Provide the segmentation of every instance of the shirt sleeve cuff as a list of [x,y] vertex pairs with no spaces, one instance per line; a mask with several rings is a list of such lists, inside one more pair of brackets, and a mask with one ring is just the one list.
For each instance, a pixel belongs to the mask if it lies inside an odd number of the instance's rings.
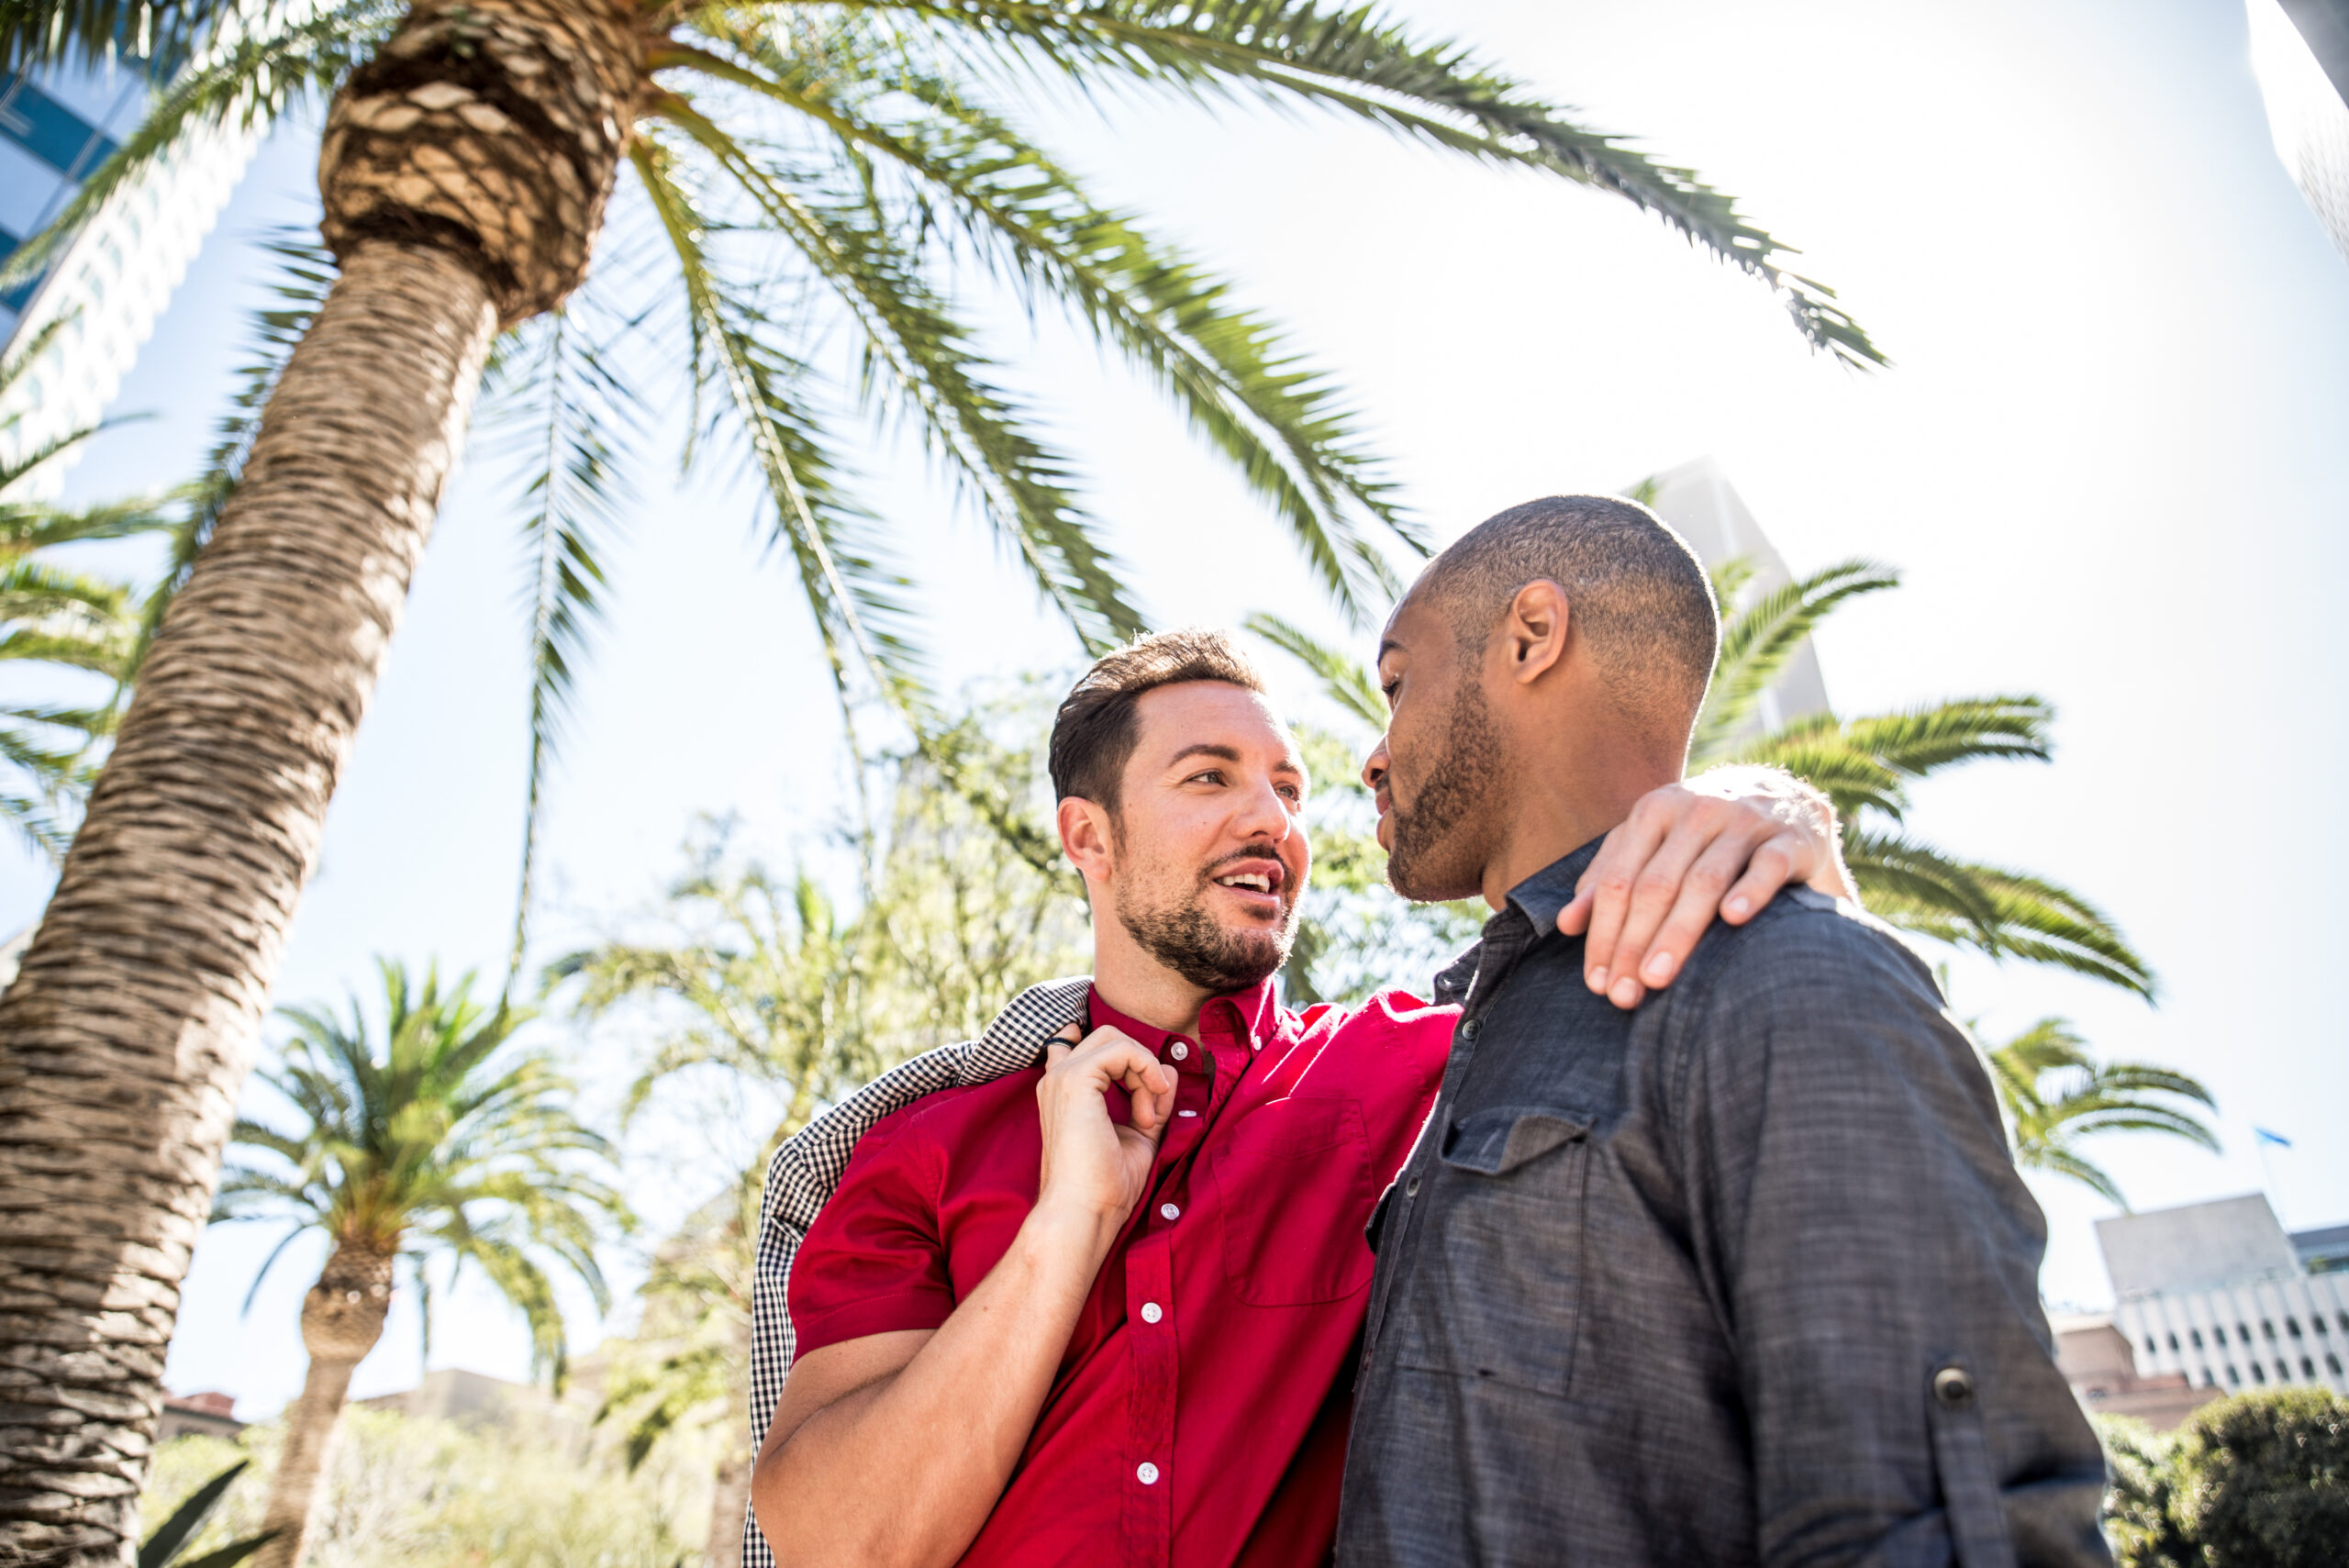
[[942,1326],[953,1310],[955,1303],[947,1296],[924,1292],[865,1299],[817,1313],[792,1312],[796,1339],[795,1356],[803,1356],[818,1349],[879,1333],[909,1330],[933,1330]]

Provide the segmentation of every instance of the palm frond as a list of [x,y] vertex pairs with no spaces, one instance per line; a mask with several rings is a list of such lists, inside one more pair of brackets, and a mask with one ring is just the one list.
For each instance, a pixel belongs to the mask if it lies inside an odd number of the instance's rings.
[[1687,170],[1660,163],[1612,136],[1586,129],[1453,43],[1423,43],[1373,6],[1325,6],[1308,0],[852,0],[844,7],[918,19],[971,61],[1024,73],[1042,65],[1086,84],[1114,71],[1143,83],[1174,85],[1197,94],[1243,93],[1309,102],[1357,116],[1428,145],[1505,166],[1530,167],[1620,195],[1774,287],[1813,345],[1854,364],[1881,363],[1881,356],[1824,286],[1782,269],[1777,259],[1794,253],[1738,214],[1733,202]]
[[1330,700],[1382,734],[1387,724],[1386,704],[1375,674],[1355,659],[1318,639],[1290,621],[1260,611],[1246,617],[1242,627],[1296,659],[1313,673]]
[[1898,573],[1873,562],[1854,560],[1834,564],[1770,592],[1730,617],[1723,630],[1713,675],[1691,744],[1691,764],[1709,762],[1726,750],[1735,733],[1745,725],[1757,700],[1821,618],[1849,598],[1898,586]]
[[763,219],[792,243],[855,322],[865,355],[864,393],[878,414],[909,414],[931,453],[941,461],[1090,651],[1103,652],[1146,629],[1147,624],[1070,492],[1068,463],[1026,429],[1023,412],[990,378],[992,368],[969,346],[969,335],[931,295],[906,251],[860,200],[837,200],[819,179],[761,158],[677,96],[670,95],[654,111],[694,140],[756,206]]
[[530,678],[528,771],[522,851],[517,887],[515,920],[505,991],[509,995],[526,951],[545,792],[572,704],[577,668],[586,651],[589,629],[600,617],[607,581],[600,556],[618,531],[620,517],[631,497],[615,439],[641,426],[643,407],[625,379],[610,366],[607,350],[579,318],[587,306],[582,299],[529,328],[536,340],[524,350],[531,364],[518,379],[528,387],[540,439],[535,461],[522,490],[530,506],[522,528],[532,572],[526,590]]

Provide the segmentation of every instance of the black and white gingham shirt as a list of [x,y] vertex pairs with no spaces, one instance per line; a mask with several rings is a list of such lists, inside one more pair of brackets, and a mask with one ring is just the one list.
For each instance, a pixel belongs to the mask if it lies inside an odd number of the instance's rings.
[[[751,1446],[754,1456],[762,1444],[796,1351],[796,1336],[788,1316],[786,1292],[790,1268],[807,1231],[841,1181],[857,1142],[876,1122],[928,1095],[950,1088],[982,1084],[1038,1064],[1052,1039],[1071,1023],[1085,1023],[1090,978],[1075,976],[1040,983],[1014,998],[977,1040],[943,1045],[906,1062],[819,1116],[776,1151],[765,1176],[754,1274],[750,1405]],[[742,1557],[743,1568],[774,1568],[774,1559],[752,1514],[745,1513]]]

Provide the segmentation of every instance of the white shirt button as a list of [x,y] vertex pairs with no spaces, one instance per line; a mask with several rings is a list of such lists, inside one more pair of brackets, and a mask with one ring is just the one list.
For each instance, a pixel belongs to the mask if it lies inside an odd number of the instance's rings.
[[1155,1324],[1161,1321],[1163,1316],[1163,1308],[1156,1302],[1146,1302],[1141,1309],[1141,1315],[1145,1323]]
[[1179,1207],[1172,1202],[1162,1204],[1159,1211],[1163,1218],[1171,1221],[1178,1219],[1181,1213]]
[[1192,1109],[1182,1109],[1177,1112],[1178,1116],[1185,1118],[1196,1118],[1198,1113]]
[[1138,1466],[1136,1473],[1138,1480],[1144,1485],[1154,1485],[1159,1478],[1160,1473],[1158,1467],[1153,1463],[1145,1461]]
[[1186,1060],[1189,1053],[1189,1047],[1185,1041],[1175,1040],[1169,1049],[1169,1055],[1174,1061],[1180,1062]]

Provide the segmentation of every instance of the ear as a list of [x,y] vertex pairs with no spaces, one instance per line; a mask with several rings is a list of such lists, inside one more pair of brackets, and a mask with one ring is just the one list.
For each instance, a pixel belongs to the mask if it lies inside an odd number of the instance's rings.
[[1558,584],[1548,580],[1538,580],[1520,589],[1511,603],[1502,628],[1508,677],[1518,684],[1530,684],[1563,663],[1566,651],[1570,613],[1567,597]]
[[1056,825],[1064,852],[1089,884],[1106,881],[1114,870],[1114,842],[1107,809],[1097,803],[1075,795],[1061,799],[1056,809]]

